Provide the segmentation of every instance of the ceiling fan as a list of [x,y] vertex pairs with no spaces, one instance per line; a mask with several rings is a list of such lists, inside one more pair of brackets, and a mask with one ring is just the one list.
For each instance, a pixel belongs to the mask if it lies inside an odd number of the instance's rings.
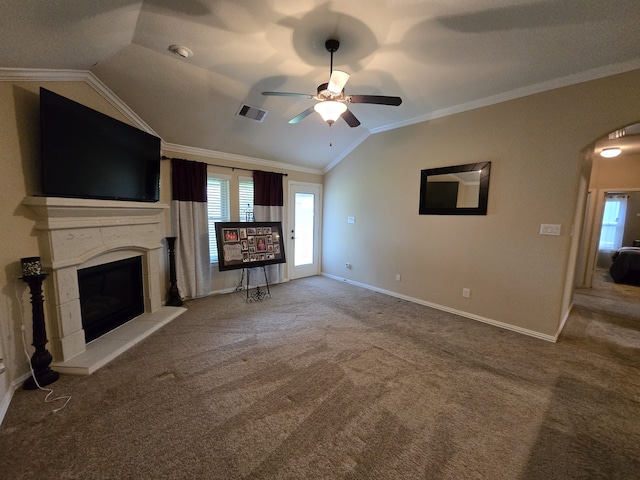
[[316,95],[298,93],[276,92],[265,91],[261,95],[275,96],[303,97],[319,101],[287,122],[295,125],[315,111],[319,113],[330,126],[341,116],[350,127],[359,127],[360,122],[347,107],[347,103],[359,103],[398,106],[402,103],[402,98],[395,96],[369,95],[345,95],[344,88],[350,76],[347,72],[333,71],[333,54],[338,50],[340,43],[335,39],[328,39],[325,43],[325,47],[331,56],[330,71],[330,78],[328,83],[324,83],[318,86]]

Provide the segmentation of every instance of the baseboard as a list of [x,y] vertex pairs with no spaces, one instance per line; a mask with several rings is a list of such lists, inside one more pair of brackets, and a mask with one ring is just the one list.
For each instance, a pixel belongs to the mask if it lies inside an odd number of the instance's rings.
[[19,377],[12,382],[11,383],[10,387],[4,396],[0,401],[0,425],[1,425],[9,408],[14,392],[18,388],[30,377],[31,373],[29,372]]
[[555,343],[558,335],[554,336],[545,334],[535,331],[519,327],[492,319],[430,302],[373,286],[326,273],[322,272],[321,275],[335,280],[345,282],[363,288],[425,306],[450,313],[501,328],[550,342]]
[[0,402],[0,425],[1,425],[7,412],[12,399],[15,388],[10,388],[6,393]]
[[[210,295],[220,295],[232,293],[238,293],[245,292],[247,288],[244,284],[240,290],[238,290],[237,287],[231,287],[223,289],[216,290],[211,292]],[[270,282],[269,286],[271,286],[279,284],[288,282],[290,280],[287,278],[283,278],[282,282],[278,282],[271,284]],[[251,286],[250,289],[256,288],[255,286]],[[264,285],[261,285],[261,288],[264,288]]]
[[564,314],[562,320],[558,329],[554,337],[555,338],[554,342],[557,341],[557,340],[562,332],[565,325],[568,319],[573,308],[574,303],[573,300]]

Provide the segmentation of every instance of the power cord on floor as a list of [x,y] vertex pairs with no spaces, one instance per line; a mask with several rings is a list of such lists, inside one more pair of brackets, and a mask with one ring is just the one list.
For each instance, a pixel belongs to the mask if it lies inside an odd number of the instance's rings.
[[49,398],[53,395],[54,390],[49,388],[43,387],[39,384],[31,363],[31,359],[27,350],[27,343],[25,334],[26,328],[24,321],[23,303],[18,293],[18,281],[16,278],[14,285],[14,291],[19,307],[20,305],[21,334],[23,346],[23,351],[27,360],[35,384],[40,390],[48,392],[45,398],[44,402],[49,403],[61,400],[64,400],[64,404],[61,406],[52,410],[54,414],[66,407],[71,399],[71,396],[66,395],[53,398]]

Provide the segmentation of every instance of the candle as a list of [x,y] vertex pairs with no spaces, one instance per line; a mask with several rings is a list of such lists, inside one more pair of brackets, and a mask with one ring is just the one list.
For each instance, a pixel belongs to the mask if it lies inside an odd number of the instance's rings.
[[24,277],[42,275],[42,266],[40,257],[29,257],[23,258],[21,260],[22,273]]

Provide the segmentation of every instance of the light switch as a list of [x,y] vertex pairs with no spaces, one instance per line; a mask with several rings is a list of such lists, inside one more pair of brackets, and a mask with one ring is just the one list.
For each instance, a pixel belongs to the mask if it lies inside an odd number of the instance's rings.
[[347,220],[349,224],[354,224],[355,222],[355,217],[353,216],[348,216],[348,219]]
[[540,227],[540,235],[546,235],[559,236],[561,231],[561,225],[559,224],[541,224]]

